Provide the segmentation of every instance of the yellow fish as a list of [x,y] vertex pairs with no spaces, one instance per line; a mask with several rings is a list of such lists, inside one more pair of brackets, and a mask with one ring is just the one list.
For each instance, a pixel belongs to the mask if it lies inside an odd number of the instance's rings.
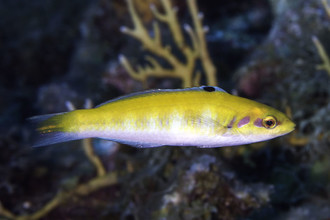
[[77,110],[69,112],[31,117],[31,121],[36,124],[37,137],[34,147],[87,138],[101,138],[143,148],[163,146],[182,146],[213,147],[229,146],[247,144],[267,140],[284,135],[294,130],[295,124],[284,114],[273,108],[257,102],[229,94],[220,88],[208,86],[203,86],[185,89],[165,89],[153,90],[131,94],[111,100],[92,109]]

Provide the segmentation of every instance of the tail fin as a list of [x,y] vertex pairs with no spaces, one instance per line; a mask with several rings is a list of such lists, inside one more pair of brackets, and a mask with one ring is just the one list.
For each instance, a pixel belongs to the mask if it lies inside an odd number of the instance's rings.
[[65,130],[65,120],[68,120],[67,115],[69,113],[55,113],[57,114],[52,114],[37,116],[32,117],[28,119],[34,130],[34,133],[32,138],[33,146],[34,147],[44,146],[64,142],[73,140],[82,139],[76,134],[78,133],[69,132]]

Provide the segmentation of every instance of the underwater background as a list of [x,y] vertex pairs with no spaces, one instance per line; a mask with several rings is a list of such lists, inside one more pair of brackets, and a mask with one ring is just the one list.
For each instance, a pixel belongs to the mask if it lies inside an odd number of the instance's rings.
[[[254,219],[330,219],[330,0],[261,0],[207,1],[151,0],[138,1],[104,0],[52,0],[42,1],[38,0],[24,1],[0,1],[0,219]],[[64,112],[74,108],[89,108],[121,95],[152,88],[179,88],[205,84],[216,85],[231,93],[267,104],[289,115],[296,124],[296,130],[290,134],[270,141],[243,146],[206,149],[191,147],[165,147],[150,149],[139,149],[104,140],[92,140],[76,141],[38,148],[31,147],[32,131],[26,119],[35,115]],[[147,45],[148,36],[155,40],[160,33],[163,45],[171,46],[171,55],[184,64],[189,60],[182,48],[194,48],[194,35],[198,40],[198,48],[208,55],[194,61],[194,66],[183,65],[185,71],[180,71],[169,64],[168,58]],[[134,10],[145,29],[141,38],[127,31],[135,29]],[[209,30],[203,35],[199,35],[196,19],[201,19],[201,14],[194,14],[193,5],[203,14],[202,24]],[[167,13],[166,6],[170,2],[177,12],[176,19],[167,24],[161,15],[167,15],[168,20],[173,19],[173,14]],[[177,36],[182,36],[185,47],[178,45]],[[170,24],[181,28],[174,32],[169,28]],[[149,67],[157,71],[145,71]]]

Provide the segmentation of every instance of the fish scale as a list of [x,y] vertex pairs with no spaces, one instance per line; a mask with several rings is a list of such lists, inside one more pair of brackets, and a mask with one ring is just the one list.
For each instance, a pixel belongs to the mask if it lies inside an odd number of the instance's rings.
[[[239,145],[262,141],[277,137],[290,132],[294,129],[294,123],[284,114],[273,108],[257,102],[229,94],[220,88],[216,87],[203,86],[184,89],[177,89],[153,90],[136,93],[111,100],[92,109],[77,110],[58,114],[31,117],[30,121],[35,125],[36,129],[34,146],[39,146],[86,138],[100,138],[140,147],[153,147],[166,145],[181,146],[215,147]],[[263,122],[269,119],[268,123]]]

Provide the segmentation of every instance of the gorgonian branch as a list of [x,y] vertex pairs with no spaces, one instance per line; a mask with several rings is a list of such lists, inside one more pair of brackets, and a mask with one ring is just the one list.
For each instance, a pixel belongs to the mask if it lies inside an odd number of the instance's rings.
[[[155,6],[151,5],[151,9],[156,19],[153,24],[153,36],[150,35],[138,15],[132,0],[127,0],[129,10],[133,23],[134,28],[121,27],[122,32],[140,41],[144,49],[156,56],[162,59],[170,65],[170,68],[163,67],[156,59],[149,56],[146,59],[150,65],[140,66],[134,69],[125,56],[120,55],[119,60],[131,77],[142,82],[146,87],[148,78],[152,76],[157,77],[170,77],[182,79],[182,87],[189,87],[198,84],[201,78],[201,71],[195,70],[197,60],[200,59],[207,79],[207,84],[212,85],[216,85],[216,69],[210,58],[207,48],[205,36],[206,28],[202,28],[202,16],[198,12],[195,0],[187,0],[190,13],[192,17],[194,29],[186,24],[182,30],[179,22],[177,18],[177,8],[173,8],[170,0],[161,0],[161,2],[164,12],[160,13]],[[183,59],[178,58],[172,51],[170,45],[163,45],[158,22],[161,22],[167,25],[172,35],[175,45],[182,53],[184,57]],[[184,38],[183,29],[187,33],[190,39],[191,45],[187,44]]]

